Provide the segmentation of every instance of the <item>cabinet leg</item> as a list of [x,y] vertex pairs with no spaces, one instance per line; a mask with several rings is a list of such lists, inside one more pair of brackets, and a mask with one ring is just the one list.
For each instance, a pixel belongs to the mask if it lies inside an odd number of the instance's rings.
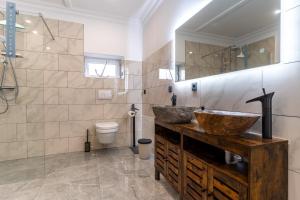
[[156,168],[155,171],[155,180],[160,180],[160,173]]

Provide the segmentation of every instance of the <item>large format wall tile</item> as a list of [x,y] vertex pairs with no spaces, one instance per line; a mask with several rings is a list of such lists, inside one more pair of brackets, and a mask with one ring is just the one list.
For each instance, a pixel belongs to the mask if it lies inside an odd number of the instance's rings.
[[[69,120],[75,120],[73,121],[80,120],[84,120],[103,119],[103,106],[101,105],[70,105],[69,108]],[[106,105],[105,108],[107,107]]]
[[44,89],[42,88],[24,87],[19,87],[19,95],[16,101],[17,104],[43,104],[44,102]]
[[62,71],[74,71],[83,72],[84,70],[84,58],[83,56],[65,55],[59,55],[59,70]]
[[103,79],[99,78],[97,78],[85,77],[83,72],[68,72],[68,87],[75,88],[103,88]]
[[50,139],[45,141],[45,155],[49,155],[54,154],[64,153],[68,152],[68,138],[62,138],[60,139]]
[[28,144],[28,157],[34,157],[41,156],[45,155],[45,144],[44,140],[39,140],[35,141],[30,141],[26,144]]
[[57,88],[44,88],[44,104],[58,104],[59,102],[59,89]]
[[47,87],[67,87],[68,83],[67,84],[68,78],[68,74],[67,72],[59,71],[44,71],[44,86]]
[[123,118],[127,118],[128,114],[129,109],[130,111],[129,105],[125,104],[106,104],[104,107],[104,119],[112,119]]
[[26,158],[27,156],[27,143],[25,142],[14,142],[10,143],[0,143],[0,161],[5,160],[13,160],[17,159]]
[[72,55],[83,55],[84,44],[83,40],[72,39],[68,39],[68,53]]
[[280,137],[289,140],[289,169],[300,172],[300,162],[299,158],[300,156],[300,137],[299,133],[300,125],[300,118],[294,117],[277,116],[273,116],[273,132],[274,136]]
[[56,54],[45,53],[24,51],[23,53],[22,51],[23,58],[17,58],[16,61],[16,67],[19,68],[33,69],[48,70],[58,70],[58,55]]
[[41,70],[27,70],[27,86],[30,87],[43,87],[44,81],[44,72]]
[[263,70],[263,84],[267,91],[270,92],[274,91],[275,93],[273,100],[273,113],[279,115],[296,116],[300,116],[300,107],[298,106],[299,102],[300,95],[298,91],[300,90],[300,81],[299,77],[300,73],[300,63],[293,63],[289,64],[285,64],[268,67]]
[[65,122],[61,122],[60,125],[60,137],[75,137],[86,136],[86,130],[88,129],[92,129],[92,128],[94,125],[93,121],[69,121]]
[[77,89],[67,88],[63,88],[59,90],[59,103],[62,104],[95,104],[95,90],[93,89]]
[[64,37],[78,39],[83,39],[84,33],[84,28],[83,24],[75,23],[73,22],[59,21],[59,36]]
[[16,141],[17,137],[16,124],[1,124],[0,127],[0,142],[9,142]]
[[28,123],[37,122],[44,122],[45,115],[44,112],[44,105],[27,105],[27,113],[26,111],[27,117],[27,121]]
[[68,106],[66,105],[45,105],[45,121],[48,122],[63,121],[67,121],[68,119]]
[[[0,124],[13,123],[25,123],[26,121],[26,106],[24,105],[18,105],[14,106],[9,106],[9,108],[7,112],[5,113],[0,115]],[[5,106],[0,106],[1,113],[4,110]]]
[[[60,128],[59,130],[60,123],[58,122],[46,122],[44,125],[44,131],[45,139],[49,139],[58,138],[60,137]],[[65,122],[60,122],[63,123]]]
[[73,138],[69,138],[69,147],[68,151],[71,152],[85,151],[84,150],[84,145],[83,145],[86,139],[84,138],[86,137],[71,137]]
[[49,37],[44,37],[44,47],[43,51],[49,53],[53,53],[66,54],[68,51],[68,40],[67,38],[55,37],[55,40],[52,40],[52,38],[48,36]]
[[293,171],[289,171],[289,179],[288,177],[289,182],[288,183],[289,187],[289,191],[288,196],[289,194],[289,200],[298,200],[300,197],[299,185],[300,183],[300,173],[297,173]]
[[17,127],[17,137],[19,141],[39,140],[45,139],[44,138],[44,123],[28,123],[26,124],[18,124]]
[[247,104],[245,102],[250,99],[262,95],[262,72],[258,68],[253,70],[248,70],[236,72],[224,75],[219,75],[201,79],[201,104],[209,109],[216,109],[234,111],[241,111],[246,112],[261,113],[261,107],[260,102]]

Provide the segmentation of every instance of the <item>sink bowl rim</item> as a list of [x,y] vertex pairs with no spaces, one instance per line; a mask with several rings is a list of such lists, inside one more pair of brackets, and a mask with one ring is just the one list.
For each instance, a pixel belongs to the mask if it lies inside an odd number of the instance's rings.
[[235,111],[218,110],[195,110],[194,113],[198,113],[199,114],[203,113],[204,114],[217,115],[221,116],[238,117],[261,117],[261,115],[256,113],[243,112]]

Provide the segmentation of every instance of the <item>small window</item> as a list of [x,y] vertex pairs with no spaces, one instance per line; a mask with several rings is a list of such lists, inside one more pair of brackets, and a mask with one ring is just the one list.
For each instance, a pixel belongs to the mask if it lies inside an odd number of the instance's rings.
[[114,58],[110,56],[104,57],[86,56],[85,59],[85,75],[86,77],[103,78],[121,78],[122,76],[122,59],[120,58]]

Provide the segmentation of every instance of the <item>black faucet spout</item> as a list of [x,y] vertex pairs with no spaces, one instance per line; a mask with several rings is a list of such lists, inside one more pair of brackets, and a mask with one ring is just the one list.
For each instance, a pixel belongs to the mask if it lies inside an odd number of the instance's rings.
[[177,96],[173,93],[172,97],[171,98],[172,106],[176,106],[177,102]]
[[262,134],[263,138],[270,139],[272,139],[272,99],[275,93],[275,92],[270,93],[266,94],[264,87],[263,90],[264,95],[260,96],[250,100],[246,101],[246,103],[257,102],[255,101],[260,101],[262,105]]

